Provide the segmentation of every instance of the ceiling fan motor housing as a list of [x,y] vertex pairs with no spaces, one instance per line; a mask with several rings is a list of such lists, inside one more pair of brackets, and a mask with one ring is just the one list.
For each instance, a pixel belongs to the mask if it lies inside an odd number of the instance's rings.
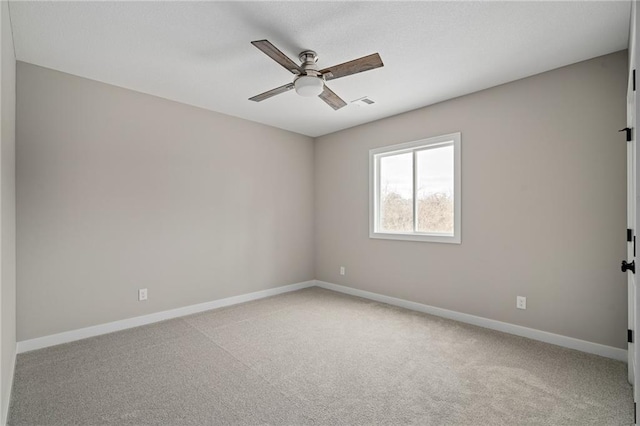
[[304,51],[299,54],[299,60],[302,62],[303,66],[310,65],[314,66],[314,68],[318,60],[318,56],[316,52],[311,50],[306,50],[308,51]]
[[324,81],[320,73],[316,64],[318,59],[316,52],[309,50],[300,53],[299,58],[302,63],[302,69],[304,70],[304,74],[297,76],[294,81],[294,86],[297,94],[307,97],[312,97],[320,95],[324,89]]

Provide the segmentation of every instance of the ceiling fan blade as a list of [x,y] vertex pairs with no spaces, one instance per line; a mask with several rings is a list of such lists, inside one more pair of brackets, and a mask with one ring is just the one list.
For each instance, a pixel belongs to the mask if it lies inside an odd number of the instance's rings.
[[378,53],[375,53],[370,55],[321,70],[320,72],[324,77],[326,81],[327,81],[358,73],[370,70],[384,66],[384,65]]
[[284,85],[255,96],[248,99],[257,102],[259,102],[274,96],[288,91],[294,88],[293,82],[288,84]]
[[271,43],[267,40],[259,40],[257,41],[251,41],[252,44],[263,52],[286,69],[295,74],[302,74],[302,70],[300,66],[294,62],[287,56]]
[[345,101],[342,99],[325,85],[324,90],[320,95],[318,95],[321,99],[335,110],[337,110],[347,105]]

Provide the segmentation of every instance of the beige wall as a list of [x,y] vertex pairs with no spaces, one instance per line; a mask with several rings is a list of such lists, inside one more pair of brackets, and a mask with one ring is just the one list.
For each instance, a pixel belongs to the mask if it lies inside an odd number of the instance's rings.
[[[18,61],[17,158],[18,238],[18,341],[313,279],[313,140],[308,137],[23,63]],[[137,288],[149,288],[149,301],[137,302]]]
[[[625,126],[626,72],[627,52],[619,52],[379,121],[318,138],[315,143],[316,279],[612,346],[626,348],[626,277],[618,268],[625,256],[626,174],[626,142],[617,131]],[[462,133],[462,245],[379,240],[368,238],[368,153],[370,149],[458,131]],[[516,295],[527,296],[527,311],[515,309]],[[347,267],[346,277],[338,275],[341,264]]]
[[1,243],[0,252],[0,373],[0,411],[3,425],[6,421],[15,362],[16,346],[16,265],[15,186],[15,144],[16,88],[16,64],[7,2],[3,0],[0,4],[0,46],[1,56],[0,81],[0,114],[1,118],[0,133],[0,236]]
[[[625,142],[617,130],[625,126],[626,52],[619,52],[376,122],[312,140],[299,135],[18,62],[18,279],[18,341],[301,281],[317,279],[622,348],[626,337],[626,279],[618,267],[625,254]],[[462,132],[463,216],[462,245],[376,240],[368,238],[368,149],[458,131]],[[528,297],[528,310],[515,310],[515,295]],[[149,288],[149,301],[136,302],[137,288]],[[347,276],[338,275],[340,265],[347,266]]]

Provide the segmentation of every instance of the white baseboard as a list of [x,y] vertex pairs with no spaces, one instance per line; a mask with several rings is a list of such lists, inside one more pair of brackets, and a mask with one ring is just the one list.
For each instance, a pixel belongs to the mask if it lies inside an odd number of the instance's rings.
[[628,357],[626,350],[521,326],[449,310],[357,289],[331,283],[316,280],[312,280],[232,297],[174,309],[132,318],[22,341],[17,343],[17,354],[95,336],[193,314],[209,310],[237,304],[315,286],[421,312],[512,334],[626,362]]
[[17,354],[48,347],[122,330],[197,313],[213,309],[229,306],[314,286],[316,282],[312,280],[236,296],[150,314],[79,329],[17,342]]
[[617,360],[627,362],[627,350],[604,345],[517,325],[431,306],[353,288],[316,280],[316,285],[323,288],[368,299],[400,307],[487,328],[536,340]]

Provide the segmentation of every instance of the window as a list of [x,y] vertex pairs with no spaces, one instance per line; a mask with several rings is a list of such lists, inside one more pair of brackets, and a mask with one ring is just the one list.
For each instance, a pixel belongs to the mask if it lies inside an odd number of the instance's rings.
[[460,133],[446,135],[377,149],[370,150],[370,238],[455,243],[461,243],[461,138]]

